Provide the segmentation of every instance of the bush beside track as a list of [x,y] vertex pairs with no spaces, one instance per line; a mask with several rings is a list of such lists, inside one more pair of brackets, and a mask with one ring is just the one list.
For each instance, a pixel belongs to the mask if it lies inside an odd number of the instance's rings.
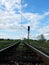
[[0,50],[13,44],[19,41],[20,40],[14,40],[4,39],[0,39]]

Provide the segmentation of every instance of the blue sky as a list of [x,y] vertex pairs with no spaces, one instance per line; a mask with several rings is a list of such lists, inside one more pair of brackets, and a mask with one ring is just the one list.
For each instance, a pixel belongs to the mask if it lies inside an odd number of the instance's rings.
[[4,38],[8,39],[6,38],[14,39],[18,39],[27,38],[27,27],[30,26],[30,38],[33,39],[37,39],[38,36],[42,34],[44,35],[46,39],[49,39],[49,0],[0,0],[0,38]]

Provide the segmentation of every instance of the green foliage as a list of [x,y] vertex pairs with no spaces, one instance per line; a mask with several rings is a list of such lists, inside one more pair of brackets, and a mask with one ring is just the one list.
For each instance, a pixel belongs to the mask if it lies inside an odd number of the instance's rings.
[[40,40],[46,41],[45,40],[45,38],[43,34],[40,35]]
[[42,43],[46,43],[46,40],[43,34],[42,33],[39,37],[38,42],[44,44]]
[[[30,44],[34,47],[40,50],[48,55],[49,55],[49,41],[47,41],[47,42],[43,44],[42,40],[40,44],[40,42],[36,40],[32,40],[31,42],[30,40]],[[41,43],[42,43],[42,44],[41,45]]]
[[6,47],[11,45],[16,42],[20,40],[16,40],[4,39],[0,39],[0,49],[2,49]]

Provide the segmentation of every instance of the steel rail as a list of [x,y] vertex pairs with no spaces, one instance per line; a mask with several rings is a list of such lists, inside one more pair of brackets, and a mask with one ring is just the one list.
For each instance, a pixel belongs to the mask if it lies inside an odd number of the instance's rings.
[[20,43],[21,42],[16,42],[18,43],[15,43],[11,45],[0,50],[0,52],[1,52],[11,47]]
[[31,44],[23,43],[26,45],[36,52],[39,56],[41,56],[43,60],[46,65],[49,65],[49,56],[44,53],[41,51],[30,45]]

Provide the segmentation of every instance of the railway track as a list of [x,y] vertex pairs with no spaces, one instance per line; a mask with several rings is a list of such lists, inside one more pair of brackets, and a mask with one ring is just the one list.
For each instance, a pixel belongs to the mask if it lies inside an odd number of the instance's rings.
[[44,53],[43,52],[39,50],[34,47],[33,47],[30,45],[26,43],[25,44],[37,53],[38,55],[39,56],[43,59],[44,63],[44,65],[49,65],[49,56]]
[[42,52],[38,50],[30,45],[26,43],[20,42],[18,42],[14,44],[1,50],[0,51],[0,65],[49,65],[49,56],[48,56]]

